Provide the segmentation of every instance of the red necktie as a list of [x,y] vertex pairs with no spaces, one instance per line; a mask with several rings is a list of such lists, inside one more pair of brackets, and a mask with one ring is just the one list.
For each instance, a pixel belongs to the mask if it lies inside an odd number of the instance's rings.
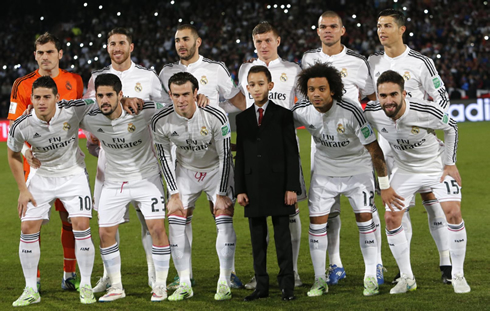
[[263,110],[264,112],[263,108],[258,108],[259,116],[258,121],[258,125],[260,126],[262,122],[263,116]]

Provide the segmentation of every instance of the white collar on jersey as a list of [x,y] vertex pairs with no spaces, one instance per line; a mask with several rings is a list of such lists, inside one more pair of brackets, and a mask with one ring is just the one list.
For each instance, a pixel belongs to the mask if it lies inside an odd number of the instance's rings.
[[268,66],[266,64],[265,62],[259,59],[256,59],[255,62],[256,63],[260,65],[262,65],[268,67],[271,67],[281,63],[282,59],[278,56],[277,58],[271,61],[270,61]]
[[191,63],[187,66],[183,65],[181,61],[179,59],[179,65],[181,65],[187,67],[187,68],[197,66],[201,64],[203,60],[203,56],[201,55],[199,55],[199,57],[197,61],[193,63]]
[[124,73],[131,72],[135,67],[135,63],[131,61],[131,65],[130,66],[127,70],[123,71],[119,71],[114,69],[111,63],[110,68],[111,73],[113,73],[119,76],[120,75]]
[[340,58],[346,55],[347,47],[346,49],[345,45],[342,45],[343,48],[341,52],[337,54],[331,55],[331,56],[323,52],[323,49],[320,49],[320,51],[323,57],[327,58],[327,60],[332,59]]
[[390,57],[385,53],[384,52],[384,57],[389,60],[391,61],[395,61],[399,59],[403,58],[408,55],[408,53],[412,50],[405,44],[406,49],[405,50],[402,54],[396,57]]
[[195,117],[199,110],[199,107],[195,101],[194,103],[196,106],[196,110],[191,118],[187,118],[178,114],[175,110],[175,106],[174,108],[174,112],[177,117],[178,118],[184,121],[188,121],[193,120],[194,116]]

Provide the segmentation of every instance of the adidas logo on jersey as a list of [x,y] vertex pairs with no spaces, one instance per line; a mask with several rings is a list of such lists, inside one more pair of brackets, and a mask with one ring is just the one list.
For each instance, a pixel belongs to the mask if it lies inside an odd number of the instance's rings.
[[384,127],[383,129],[382,127],[381,132],[385,133],[389,133],[388,132]]
[[309,126],[310,129],[315,129],[315,126],[311,124]]
[[34,138],[37,138],[42,136],[36,132],[34,135]]
[[96,131],[100,133],[106,133],[103,131],[104,130],[100,128]]
[[176,136],[180,136],[179,135],[175,130],[171,135],[172,137]]

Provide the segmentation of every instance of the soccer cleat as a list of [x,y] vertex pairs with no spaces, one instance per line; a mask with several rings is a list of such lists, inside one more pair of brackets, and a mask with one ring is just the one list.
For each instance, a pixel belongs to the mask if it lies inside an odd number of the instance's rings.
[[223,281],[219,281],[217,287],[217,291],[214,297],[215,300],[219,301],[228,300],[232,298],[232,296],[230,288],[225,280],[221,280]]
[[329,267],[329,271],[327,277],[327,284],[330,285],[334,285],[338,284],[338,281],[347,277],[346,276],[345,270],[343,267],[339,267],[336,265],[330,265]]
[[249,282],[244,285],[245,288],[251,290],[255,290],[257,284],[255,276],[253,276]]
[[316,278],[314,283],[310,290],[311,291],[306,292],[309,297],[314,297],[323,295],[323,294],[328,292],[328,286],[326,281],[322,278]]
[[377,266],[376,273],[376,277],[378,285],[380,285],[384,284],[384,273],[386,270],[387,269],[382,266],[384,265],[378,264]]
[[416,290],[417,286],[415,279],[415,278],[410,279],[404,274],[402,274],[398,281],[397,285],[390,290],[390,294],[396,294],[405,293],[409,291],[413,291]]
[[42,300],[38,292],[35,292],[33,288],[29,287],[25,287],[24,291],[20,297],[15,301],[11,305],[15,307],[22,306],[26,306],[31,304],[38,303]]
[[392,284],[397,284],[400,279],[401,275],[400,274],[400,270],[395,277],[392,282]]
[[366,296],[372,296],[378,294],[379,294],[378,282],[377,277],[371,276],[369,276],[364,279],[364,286],[363,295]]
[[[180,283],[180,279],[178,275],[176,275],[173,280],[168,286],[167,284],[167,290],[175,290],[179,287]],[[191,280],[191,286],[195,286],[195,281],[192,277]]]
[[294,272],[294,285],[295,287],[299,287],[303,286],[303,284],[298,273],[295,270]]
[[96,302],[96,300],[93,293],[93,290],[90,285],[86,284],[80,288],[80,302],[83,304],[91,304]]
[[169,301],[180,301],[187,298],[191,298],[193,296],[193,292],[192,287],[185,283],[181,283],[183,284],[180,284],[176,291],[170,296],[168,298]]
[[125,297],[125,292],[123,288],[119,286],[110,286],[112,287],[108,288],[107,293],[99,298],[99,302],[110,302],[115,300],[120,299]]
[[239,289],[243,287],[243,284],[236,274],[237,273],[233,272],[231,273],[230,282],[230,287],[234,289]]
[[93,292],[95,293],[104,292],[108,290],[111,286],[110,279],[109,277],[101,277],[98,281],[95,287],[93,288]]
[[154,302],[159,302],[164,300],[167,299],[167,290],[165,286],[163,285],[155,285],[152,290],[152,294],[151,301]]
[[72,291],[79,290],[80,280],[79,278],[78,280],[76,273],[72,273],[72,276],[66,279],[62,278],[61,284],[61,288],[64,290],[68,290]]
[[452,280],[453,290],[454,288],[455,293],[467,293],[471,291],[471,289],[467,282],[465,278],[462,274],[457,274]]
[[440,266],[441,276],[442,282],[445,284],[451,284],[452,272],[452,266]]

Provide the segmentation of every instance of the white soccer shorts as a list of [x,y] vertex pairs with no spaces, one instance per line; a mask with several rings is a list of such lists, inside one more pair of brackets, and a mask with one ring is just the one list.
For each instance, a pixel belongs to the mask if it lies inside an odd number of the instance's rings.
[[321,175],[314,172],[312,176],[309,194],[309,207],[310,217],[318,217],[330,214],[332,206],[334,205],[335,199],[338,195],[342,194],[348,198],[353,209],[354,213],[371,213],[374,200],[374,187],[373,176],[371,173],[367,173],[344,177],[334,177]]
[[99,227],[111,227],[126,222],[125,217],[129,203],[134,201],[138,204],[143,215],[146,220],[155,219],[165,219],[165,201],[164,190],[161,175],[158,174],[146,179],[135,181],[114,182],[105,180],[103,185],[98,208]]
[[[439,202],[454,201],[461,201],[461,188],[453,178],[449,176],[446,176],[444,182],[440,182],[441,175],[433,175],[400,173],[398,170],[391,177],[390,184],[391,186],[397,194],[404,198],[403,203],[405,209],[410,206],[410,203],[415,193],[419,192],[422,189],[431,189],[434,194],[439,201]],[[386,211],[390,211],[389,207],[385,206]]]
[[35,207],[30,201],[28,204],[26,214],[21,219],[21,221],[44,220],[43,223],[47,223],[50,217],[51,207],[56,199],[60,199],[68,213],[70,218],[79,217],[83,217],[92,218],[92,202],[90,186],[87,172],[84,170],[78,174],[64,177],[47,177],[36,174],[30,174],[27,184],[29,190],[37,204]]
[[[176,178],[181,200],[183,204],[184,209],[193,208],[195,207],[195,203],[198,199],[203,191],[206,193],[208,201],[215,203],[217,195],[219,191],[219,186],[221,179],[219,168],[217,168],[209,172],[203,172],[193,171],[182,167],[181,165],[177,164],[176,167]],[[228,177],[229,183],[227,191],[227,196],[235,203],[234,182],[234,171],[231,169]]]

